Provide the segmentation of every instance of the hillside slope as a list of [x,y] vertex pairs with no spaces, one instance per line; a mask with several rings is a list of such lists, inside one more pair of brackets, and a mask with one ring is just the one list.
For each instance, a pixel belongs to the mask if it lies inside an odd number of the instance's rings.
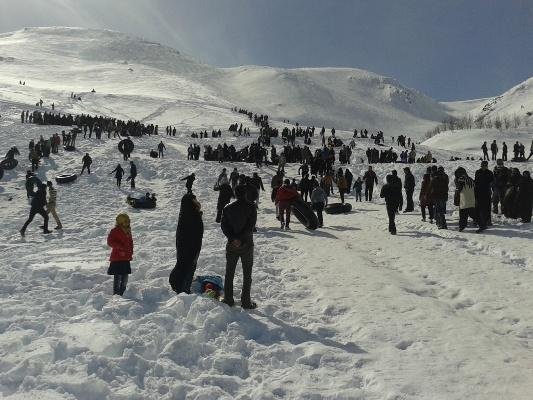
[[[242,106],[259,113],[266,113],[276,119],[288,119],[302,124],[349,130],[364,128],[371,130],[383,130],[393,134],[406,133],[418,138],[427,129],[447,116],[445,106],[416,91],[406,88],[395,80],[362,70],[329,68],[305,69],[282,69],[256,66],[225,69],[217,69],[197,62],[168,47],[114,32],[73,28],[29,28],[0,36],[0,99],[32,103],[42,96],[51,102],[72,92],[85,94],[95,87],[98,95],[126,96],[146,97],[149,92],[154,104],[147,105],[146,117],[161,125],[180,122],[173,115],[179,115],[184,107],[189,115],[187,102],[199,102],[230,109],[233,105]],[[22,88],[17,85],[19,80],[27,81],[27,87]],[[77,104],[73,109],[83,112],[83,105]],[[216,123],[218,115],[214,115],[210,122]]]

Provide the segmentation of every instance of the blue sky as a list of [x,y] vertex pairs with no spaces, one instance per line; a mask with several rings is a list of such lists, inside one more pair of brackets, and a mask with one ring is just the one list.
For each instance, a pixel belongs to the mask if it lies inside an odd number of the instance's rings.
[[403,84],[421,91],[439,100],[454,100],[495,96],[533,75],[533,0],[247,0],[0,0],[0,31],[5,32],[28,26],[60,25],[115,29],[173,46],[204,62],[218,66],[232,66],[250,64],[286,67],[321,67],[325,66],[362,68],[398,79]]

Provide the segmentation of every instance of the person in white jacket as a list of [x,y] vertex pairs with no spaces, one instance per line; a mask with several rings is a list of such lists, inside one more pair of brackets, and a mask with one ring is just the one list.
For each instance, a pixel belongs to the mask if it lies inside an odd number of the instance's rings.
[[459,231],[461,232],[466,228],[468,221],[468,217],[472,218],[475,222],[476,218],[476,206],[474,186],[475,186],[473,179],[469,177],[466,171],[463,167],[459,167],[455,172],[456,196],[459,195]]

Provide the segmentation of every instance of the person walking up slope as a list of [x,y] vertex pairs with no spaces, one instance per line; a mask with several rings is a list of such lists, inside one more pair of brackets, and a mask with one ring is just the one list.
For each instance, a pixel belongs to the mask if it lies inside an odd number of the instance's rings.
[[278,207],[279,211],[279,215],[281,224],[281,229],[290,230],[289,224],[290,224],[291,211],[291,207],[292,201],[296,199],[299,195],[296,189],[292,187],[289,179],[285,179],[283,184],[277,192],[276,197],[276,203]]
[[380,193],[380,197],[385,199],[386,204],[386,208],[389,221],[389,231],[392,235],[396,235],[397,231],[396,232],[395,218],[400,202],[401,188],[399,192],[392,175],[386,175],[386,184],[382,188]]
[[117,166],[110,174],[116,173],[115,174],[117,188],[118,186],[120,189],[121,185],[122,177],[124,176],[125,172],[123,168],[122,168],[120,164],[117,164]]
[[107,239],[108,246],[112,248],[110,259],[110,264],[107,273],[109,275],[114,275],[113,294],[122,296],[125,291],[128,280],[128,275],[131,274],[131,267],[130,263],[133,255],[133,242],[130,224],[130,219],[128,215],[124,213],[116,216],[116,226],[110,232]]
[[323,227],[323,211],[328,201],[328,197],[322,187],[316,186],[313,190],[311,194],[311,201],[313,208],[317,213],[318,221],[318,226],[319,228]]
[[251,293],[253,258],[254,245],[253,238],[253,229],[256,223],[257,215],[256,208],[254,204],[246,200],[246,188],[242,185],[237,185],[235,189],[236,200],[225,207],[222,214],[221,228],[228,241],[226,247],[226,270],[224,288],[225,297],[224,302],[230,306],[234,306],[233,285],[235,271],[238,260],[241,259],[243,272],[243,285],[241,293],[241,308],[252,309],[257,307],[256,303],[251,300]]

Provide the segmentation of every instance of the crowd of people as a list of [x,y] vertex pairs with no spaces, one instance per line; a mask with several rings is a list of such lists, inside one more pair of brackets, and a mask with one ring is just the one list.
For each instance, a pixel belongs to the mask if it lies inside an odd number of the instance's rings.
[[[320,131],[321,146],[312,151],[308,144],[315,133],[315,127],[302,128],[298,125],[283,129],[281,135],[284,144],[279,152],[276,146],[270,145],[270,139],[279,133],[269,126],[268,116],[254,114],[244,109],[234,111],[247,115],[260,129],[258,140],[240,150],[226,143],[204,147],[204,160],[223,162],[244,161],[254,163],[258,169],[265,164],[278,165],[271,182],[271,197],[281,229],[290,231],[293,203],[302,199],[310,204],[317,217],[319,228],[324,226],[324,213],[336,188],[342,205],[352,192],[356,202],[373,202],[374,189],[380,180],[370,164],[363,175],[354,177],[349,167],[355,145],[353,139],[348,146],[335,136],[335,129],[326,139],[325,128]],[[265,190],[262,179],[256,171],[252,176],[243,175],[235,167],[229,175],[224,167],[213,189],[218,192],[216,220],[227,239],[226,250],[226,272],[224,286],[224,300],[228,305],[233,306],[233,282],[237,261],[241,259],[244,275],[241,302],[243,308],[256,308],[251,296],[251,281],[253,262],[253,234],[256,230],[260,193]],[[473,178],[469,177],[464,167],[454,170],[454,203],[459,209],[459,231],[464,231],[471,217],[476,227],[476,232],[482,232],[492,225],[492,214],[502,213],[509,218],[519,218],[526,223],[531,221],[533,190],[533,182],[529,172],[506,168],[499,158],[493,171],[489,170],[487,160],[483,162]],[[419,184],[408,165],[403,168],[403,182],[395,169],[385,176],[379,195],[384,199],[390,234],[396,234],[396,216],[402,211],[406,213],[415,212],[414,191],[420,185],[419,204],[423,221],[434,222],[439,229],[448,229],[446,218],[450,184],[449,177],[442,166],[430,165]],[[157,125],[145,125],[132,121],[123,122],[112,118],[64,115],[37,111],[30,115],[27,111],[21,114],[21,122],[78,126],[68,133],[56,134],[46,140],[42,137],[36,143],[32,141],[29,146],[32,169],[37,168],[39,159],[57,151],[59,145],[75,146],[77,133],[100,138],[102,132],[122,134],[157,134]],[[176,235],[177,262],[169,277],[170,285],[177,293],[190,292],[203,237],[202,206],[192,191],[196,177],[193,173],[183,178],[187,192],[182,199]],[[129,215],[118,214],[115,225],[108,237],[108,243],[112,250],[108,273],[114,276],[113,293],[121,296],[126,289],[133,251],[133,244]],[[43,233],[50,233],[48,213],[56,220],[56,229],[63,229],[57,211],[57,193],[51,182],[44,184],[29,170],[26,177],[27,196],[31,201],[30,215],[19,232],[24,236],[28,226],[38,213],[44,220]],[[401,134],[396,141],[397,145],[404,148],[399,157],[392,147],[386,150],[368,148],[366,152],[368,164],[381,163],[398,163],[411,164],[417,161],[436,162],[430,152],[417,160],[415,145],[410,139]],[[121,187],[126,170],[118,163],[110,174],[114,176],[117,187]],[[288,163],[299,163],[298,178],[288,179],[285,168]],[[92,157],[87,153],[83,156],[80,176],[84,172],[91,173]],[[190,144],[188,151],[188,160],[199,160],[200,145]],[[130,173],[128,180],[134,189],[138,166],[130,160]],[[515,159],[525,158],[517,141]],[[248,134],[245,127],[233,125],[234,132]],[[382,131],[373,136],[380,144],[385,141]],[[166,130],[168,136],[175,136],[175,128],[168,126]],[[162,141],[158,147],[158,156],[163,157],[164,145]],[[296,144],[296,137],[304,137],[304,146]],[[210,137],[220,137],[220,131],[213,130]],[[367,129],[360,131],[361,137],[368,137]],[[490,147],[494,158],[499,149]],[[199,137],[207,137],[208,133],[204,130]],[[336,162],[343,167],[335,168]]]
[[[526,159],[526,149],[524,144],[517,141],[513,144],[513,158],[510,160],[520,162],[528,161],[533,155],[533,139],[530,146],[530,151],[528,156]],[[498,155],[500,150],[496,141],[497,140],[493,140],[490,146],[491,157],[489,158],[489,148],[486,141],[482,144],[481,148],[483,155],[483,160],[492,160],[494,161],[498,159]],[[508,147],[505,141],[504,143],[503,141],[501,149],[501,158],[504,162],[508,160]]]

